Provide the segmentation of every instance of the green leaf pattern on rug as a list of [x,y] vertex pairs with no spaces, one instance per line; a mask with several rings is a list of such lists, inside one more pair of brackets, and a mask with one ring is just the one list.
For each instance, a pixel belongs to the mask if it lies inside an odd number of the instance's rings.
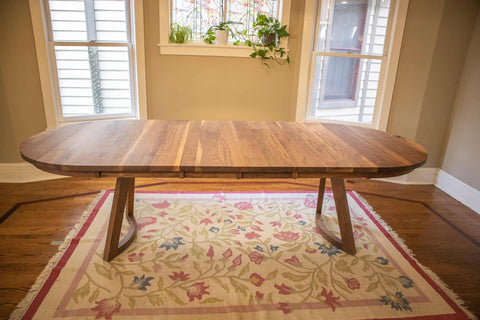
[[[136,240],[127,251],[109,263],[102,261],[102,248],[98,249],[94,258],[93,269],[88,268],[73,296],[74,303],[83,304],[88,300],[91,306],[98,309],[99,301],[114,301],[111,306],[131,309],[152,306],[174,307],[188,305],[193,307],[203,305],[225,307],[232,304],[257,305],[270,304],[284,314],[291,313],[308,303],[320,303],[333,312],[347,301],[360,294],[367,299],[375,299],[379,305],[388,305],[396,311],[413,310],[402,292],[414,286],[413,281],[396,270],[368,234],[366,218],[352,218],[358,253],[354,256],[349,255],[331,245],[318,234],[314,226],[316,200],[313,194],[301,200],[286,196],[286,200],[258,199],[237,199],[218,192],[209,199],[171,200],[152,200],[136,200],[135,205],[135,214],[139,228]],[[332,195],[326,194],[323,218],[329,229],[339,236]],[[126,233],[129,227],[125,224],[121,232]]]

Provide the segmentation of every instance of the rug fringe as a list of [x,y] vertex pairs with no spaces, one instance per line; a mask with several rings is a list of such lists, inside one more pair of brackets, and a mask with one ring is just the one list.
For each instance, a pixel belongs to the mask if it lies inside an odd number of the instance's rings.
[[448,285],[443,282],[444,281],[430,269],[422,264],[416,259],[415,255],[411,249],[409,249],[405,243],[405,240],[400,237],[375,211],[370,205],[361,195],[354,191],[352,191],[355,195],[362,203],[365,207],[375,218],[389,233],[396,241],[400,246],[415,262],[428,276],[434,280],[439,287],[463,310],[470,319],[474,320],[478,320],[477,316],[476,316],[470,311],[469,311],[465,305],[465,301],[458,296]]
[[80,219],[66,237],[63,242],[59,247],[56,253],[49,261],[41,273],[36,279],[34,284],[21,302],[17,305],[15,310],[10,315],[10,320],[17,320],[22,318],[30,305],[49,276],[54,267],[55,267],[65,251],[68,247],[72,239],[75,238],[84,223],[105,193],[103,189],[89,205],[82,214]]

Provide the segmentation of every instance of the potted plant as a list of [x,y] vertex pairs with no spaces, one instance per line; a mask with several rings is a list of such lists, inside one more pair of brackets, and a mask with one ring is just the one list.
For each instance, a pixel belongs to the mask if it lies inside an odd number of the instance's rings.
[[[211,44],[215,41],[215,44],[220,45],[226,45],[228,42],[228,32],[236,39],[236,32],[229,26],[235,24],[241,24],[241,22],[227,21],[223,21],[218,24],[210,27],[207,31],[203,38],[205,42]],[[239,41],[237,41],[233,44],[238,44]]]
[[279,47],[281,39],[290,35],[286,30],[287,25],[281,26],[280,21],[273,17],[268,17],[265,15],[258,15],[253,24],[254,36],[257,36],[257,41],[253,42],[249,40],[245,41],[246,46],[252,47],[254,51],[250,56],[253,58],[260,58],[262,63],[269,68],[268,60],[273,60],[276,62],[281,64],[285,62],[290,64],[290,60],[285,49],[286,48]]
[[171,24],[170,27],[169,42],[174,43],[183,43],[188,42],[192,40],[193,33],[191,28],[188,26],[184,26],[177,24]]

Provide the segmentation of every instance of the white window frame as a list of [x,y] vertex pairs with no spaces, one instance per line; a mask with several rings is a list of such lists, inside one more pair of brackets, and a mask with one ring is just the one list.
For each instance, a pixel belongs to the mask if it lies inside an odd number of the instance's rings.
[[[202,41],[197,41],[190,43],[169,43],[170,16],[171,8],[171,0],[159,0],[159,17],[160,21],[159,25],[160,29],[160,42],[158,45],[160,49],[160,54],[173,55],[184,55],[207,56],[240,57],[248,57],[253,51],[253,49],[247,46],[230,44],[224,45],[207,44]],[[282,0],[280,11],[281,18],[280,21],[281,25],[289,25],[290,21],[291,0]],[[285,48],[288,52],[288,37],[280,39],[280,47]]]
[[[53,42],[48,40],[50,31],[47,22],[48,16],[44,10],[45,7],[43,1],[49,0],[29,0],[30,9],[34,35],[43,99],[44,108],[46,117],[47,129],[53,129],[60,125],[71,122],[121,118],[122,119],[147,119],[145,64],[144,33],[143,20],[143,0],[130,0],[130,5],[128,15],[128,23],[134,22],[129,29],[133,32],[129,36],[132,40],[132,46],[127,43],[124,45],[129,47],[131,60],[130,66],[132,89],[132,98],[133,108],[131,114],[93,115],[89,116],[67,117],[63,117],[59,92],[55,56]],[[83,42],[58,42],[57,40],[56,45],[83,45],[88,44]],[[108,43],[102,44],[95,43],[96,46],[108,46]]]
[[[340,123],[368,127],[385,131],[387,127],[389,114],[393,93],[401,46],[405,24],[409,0],[396,0],[390,10],[391,17],[390,32],[387,30],[385,51],[381,57],[382,65],[374,112],[373,119],[371,124],[359,123],[343,121],[336,121],[311,117],[310,112],[313,80],[315,64],[315,40],[317,25],[317,17],[321,0],[306,0],[304,14],[304,30],[302,38],[302,44],[300,60],[300,76],[298,86],[298,90],[295,121],[300,122],[313,122]],[[322,55],[327,56],[364,57],[369,55],[349,54],[330,54],[322,52]],[[377,60],[379,56],[374,56]]]

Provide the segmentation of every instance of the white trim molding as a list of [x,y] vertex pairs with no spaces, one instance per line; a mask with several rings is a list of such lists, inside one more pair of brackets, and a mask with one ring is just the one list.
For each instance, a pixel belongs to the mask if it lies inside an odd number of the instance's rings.
[[0,163],[0,183],[24,183],[40,181],[56,179],[63,178],[68,178],[65,176],[57,175],[45,172],[37,168],[31,164],[26,162],[21,163]]
[[436,184],[439,168],[418,168],[408,174],[400,176],[386,178],[376,179],[377,180],[395,183],[402,184],[422,185],[429,184]]
[[478,190],[442,170],[438,168],[419,168],[408,174],[396,177],[377,179],[373,179],[392,183],[407,184],[433,184],[438,188],[445,192],[471,209],[480,214],[480,190]]
[[476,212],[480,214],[480,191],[449,174],[443,170],[439,170],[438,175],[437,181],[435,185],[440,189],[459,201]]

